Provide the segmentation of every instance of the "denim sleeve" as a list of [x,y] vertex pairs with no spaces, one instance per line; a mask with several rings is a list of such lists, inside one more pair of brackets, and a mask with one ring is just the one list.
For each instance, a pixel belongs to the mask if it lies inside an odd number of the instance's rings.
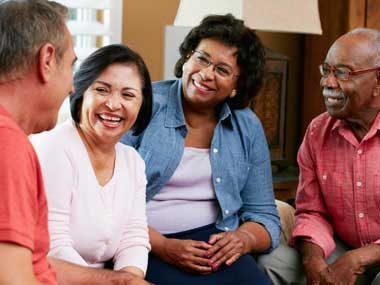
[[121,143],[128,145],[136,149],[138,149],[139,146],[140,136],[134,136],[132,131],[128,131],[127,133],[123,135],[123,136],[120,140]]
[[254,129],[253,139],[250,148],[250,161],[251,165],[247,181],[245,186],[241,193],[243,204],[242,208],[240,210],[240,218],[242,222],[251,221],[263,225],[268,232],[271,238],[271,245],[267,252],[269,252],[278,246],[280,237],[281,229],[280,219],[276,207],[274,197],[271,168],[271,164],[268,147],[263,128],[259,122]]

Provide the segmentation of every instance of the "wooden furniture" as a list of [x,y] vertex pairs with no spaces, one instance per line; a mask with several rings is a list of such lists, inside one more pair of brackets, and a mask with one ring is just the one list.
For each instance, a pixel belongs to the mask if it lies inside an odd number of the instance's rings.
[[259,93],[251,103],[251,107],[260,119],[260,120],[263,125],[270,151],[272,163],[279,163],[285,160],[285,148],[286,134],[285,130],[286,108],[285,109],[286,99],[288,58],[267,48],[266,51],[266,65],[263,85]]
[[298,184],[298,180],[299,174],[297,167],[287,167],[278,171],[273,173],[273,186],[275,194],[276,199],[287,202],[292,205],[294,205],[294,201],[297,188]]

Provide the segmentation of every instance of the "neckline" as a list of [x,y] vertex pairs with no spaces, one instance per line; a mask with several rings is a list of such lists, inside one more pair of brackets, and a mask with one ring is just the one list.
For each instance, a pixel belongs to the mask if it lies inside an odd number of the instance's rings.
[[81,149],[80,151],[85,157],[85,159],[86,163],[90,170],[92,178],[96,181],[96,185],[99,189],[104,190],[105,190],[113,185],[114,185],[114,181],[116,180],[118,166],[120,162],[118,157],[119,157],[118,153],[119,149],[116,143],[115,148],[115,161],[113,174],[111,178],[106,184],[102,185],[99,182],[97,178],[88,152],[84,142],[83,141],[80,135],[78,130],[75,125],[75,122],[71,120],[71,125],[74,129],[77,140],[79,140],[79,144]]

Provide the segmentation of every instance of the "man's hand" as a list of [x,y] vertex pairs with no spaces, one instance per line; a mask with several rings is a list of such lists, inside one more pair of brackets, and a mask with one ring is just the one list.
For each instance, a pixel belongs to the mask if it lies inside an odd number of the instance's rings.
[[327,285],[333,284],[336,285],[354,285],[357,279],[358,275],[362,274],[366,270],[361,264],[360,260],[360,256],[354,251],[348,251],[333,263],[323,270],[320,274],[320,280],[321,280],[320,284]]
[[165,261],[186,271],[204,274],[210,273],[213,269],[208,264],[209,259],[205,257],[206,255],[206,251],[212,246],[202,241],[171,239],[169,238],[165,240],[163,254],[161,257]]
[[239,230],[225,232],[214,234],[210,236],[209,243],[213,246],[206,252],[206,257],[210,257],[209,264],[215,272],[219,266],[223,264],[230,265],[243,255],[251,251],[255,238],[248,232],[244,231],[237,229]]
[[315,256],[317,257],[311,257],[310,259],[304,260],[303,264],[307,279],[307,284],[310,285],[319,285],[321,281],[321,272],[326,269],[328,265],[323,258],[319,257]]
[[110,273],[109,281],[114,285],[149,285],[150,283],[144,280],[144,279],[129,272],[121,271],[111,271]]

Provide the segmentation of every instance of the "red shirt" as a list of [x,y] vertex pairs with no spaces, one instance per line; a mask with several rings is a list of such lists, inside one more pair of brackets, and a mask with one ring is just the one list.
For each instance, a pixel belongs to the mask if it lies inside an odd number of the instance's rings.
[[[38,281],[44,284],[57,284],[55,274],[47,260],[47,255],[49,248],[49,236],[47,222],[47,205],[39,162],[32,146],[29,141],[27,136],[18,126],[8,113],[0,106],[0,220],[0,242],[11,242],[22,246],[28,248],[32,251],[32,258],[34,273]],[[2,257],[2,262],[6,262],[6,257]]]
[[323,113],[312,121],[308,128],[298,154],[298,162],[300,169],[300,179],[296,199],[296,223],[293,235],[292,244],[296,237],[301,237],[320,246],[324,251],[327,258],[335,248],[334,235],[351,247],[356,248],[372,243],[380,244],[380,132],[380,115],[378,115],[366,136],[359,142],[344,121],[332,118],[328,113]]

